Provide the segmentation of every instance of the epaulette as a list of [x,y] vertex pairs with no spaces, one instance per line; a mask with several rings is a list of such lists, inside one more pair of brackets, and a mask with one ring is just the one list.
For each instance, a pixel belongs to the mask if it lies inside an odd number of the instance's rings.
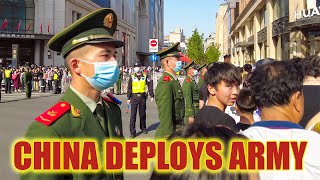
[[191,82],[191,80],[192,79],[188,78],[187,77],[186,82]]
[[68,111],[70,110],[70,106],[68,102],[58,102],[57,104],[52,107],[36,118],[34,119],[37,121],[47,126],[51,125],[53,123],[57,120]]
[[169,76],[165,76],[163,79],[164,81],[169,82],[170,82],[171,78]]
[[110,93],[107,93],[107,96],[109,97],[103,97],[103,100],[107,102],[109,102],[120,105],[122,104],[122,101],[121,101],[115,97]]

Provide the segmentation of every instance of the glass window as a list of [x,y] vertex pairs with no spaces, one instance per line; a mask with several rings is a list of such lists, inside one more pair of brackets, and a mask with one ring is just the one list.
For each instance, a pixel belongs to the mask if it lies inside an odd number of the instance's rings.
[[34,19],[34,12],[35,12],[34,8],[34,4],[33,0],[1,0],[0,3],[0,23],[2,24],[5,19],[6,19],[8,23],[6,27],[3,31],[6,32],[16,32],[33,33]]
[[95,3],[101,7],[106,8],[110,8],[110,0],[90,0]]

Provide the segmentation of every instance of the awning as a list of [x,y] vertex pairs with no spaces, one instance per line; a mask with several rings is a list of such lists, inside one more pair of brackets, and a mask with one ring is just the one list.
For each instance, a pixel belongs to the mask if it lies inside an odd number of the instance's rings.
[[294,30],[307,29],[312,29],[316,28],[316,29],[320,28],[320,16],[313,16],[315,17],[305,18],[299,19],[295,21],[288,24],[290,30]]
[[254,45],[254,43],[252,42],[239,42],[235,44],[234,47],[248,47]]
[[137,51],[136,54],[138,55],[147,56],[151,56],[152,54],[153,53],[145,52],[141,52]]

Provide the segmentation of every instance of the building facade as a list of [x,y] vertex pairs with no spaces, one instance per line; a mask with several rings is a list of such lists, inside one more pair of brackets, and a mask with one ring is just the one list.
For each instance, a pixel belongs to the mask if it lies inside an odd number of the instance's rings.
[[[320,2],[319,0],[301,0],[297,1],[281,0],[241,0],[237,2],[235,9],[228,9],[234,13],[230,21],[235,20],[231,25],[230,33],[231,57],[232,63],[242,66],[247,63],[254,63],[260,59],[271,58],[278,60],[290,59],[296,57],[303,57],[320,53],[319,52],[319,39],[320,33],[319,29],[320,25],[320,14],[319,10]],[[236,12],[240,12],[237,17]]]
[[[163,42],[163,0],[150,0],[150,2],[146,0],[58,0],[1,0],[0,3],[0,64],[4,66],[12,64],[16,66],[18,65],[33,64],[48,66],[56,66],[65,65],[65,62],[61,54],[48,49],[47,44],[48,40],[56,34],[80,18],[99,8],[112,8],[116,13],[118,17],[118,26],[113,38],[124,41],[126,45],[124,47],[117,50],[117,60],[120,65],[130,66],[134,64],[143,53],[142,62],[147,59],[148,55],[148,46],[149,38],[159,38],[159,42]],[[138,33],[138,29],[143,32]],[[147,20],[145,24],[144,20]]]
[[224,61],[224,56],[229,54],[229,33],[228,24],[229,16],[228,9],[229,5],[228,3],[224,3],[220,5],[219,10],[216,15],[216,35],[215,42],[219,47],[220,53],[221,51],[221,57],[220,55],[219,61]]
[[158,39],[159,47],[160,51],[164,45],[164,10],[163,12],[164,4],[164,0],[137,0],[137,8],[138,10],[136,14],[137,20],[137,32],[138,37],[137,50],[136,54],[137,56],[136,60],[139,60],[142,64],[147,65],[152,65],[152,61],[149,58],[151,54],[149,51],[149,39]]
[[209,48],[208,47],[216,43],[216,33],[211,33],[208,38],[207,37],[204,41],[204,49],[205,51]]

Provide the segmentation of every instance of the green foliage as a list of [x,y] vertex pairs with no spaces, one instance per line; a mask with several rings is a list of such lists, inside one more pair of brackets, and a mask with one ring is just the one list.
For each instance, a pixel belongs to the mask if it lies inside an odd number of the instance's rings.
[[206,62],[207,64],[212,62],[216,62],[218,61],[221,54],[221,52],[219,50],[219,45],[217,44],[212,44],[214,45],[210,45],[207,50],[205,54],[206,56]]
[[195,29],[192,36],[189,40],[188,44],[187,45],[187,55],[190,59],[194,60],[196,64],[202,64],[206,62],[206,55],[204,54],[203,39],[203,34],[201,37],[197,29]]

